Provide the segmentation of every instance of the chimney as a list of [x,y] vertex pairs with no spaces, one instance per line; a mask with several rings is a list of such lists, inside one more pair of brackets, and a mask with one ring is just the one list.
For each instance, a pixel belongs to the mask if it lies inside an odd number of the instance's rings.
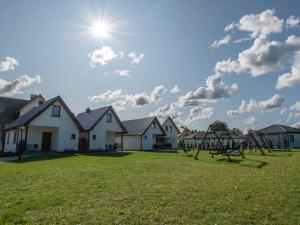
[[92,110],[88,107],[87,109],[86,107],[86,113],[90,113],[91,111]]
[[30,100],[31,100],[37,97],[39,95],[33,94],[30,95]]

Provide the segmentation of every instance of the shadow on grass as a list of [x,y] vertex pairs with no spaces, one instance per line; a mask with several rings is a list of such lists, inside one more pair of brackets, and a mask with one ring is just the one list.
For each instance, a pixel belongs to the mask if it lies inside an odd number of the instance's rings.
[[25,158],[26,157],[22,158],[21,156],[21,161],[15,160],[9,161],[5,161],[8,163],[15,163],[19,164],[26,163],[42,161],[53,160],[57,159],[66,158],[77,156],[79,156],[76,154],[65,154],[61,155],[37,155],[29,156]]
[[96,152],[80,153],[79,155],[89,156],[94,157],[92,156],[103,157],[121,157],[128,156],[135,153],[131,152],[119,152],[121,151],[108,152],[102,151],[104,152]]
[[142,150],[138,152],[149,153],[180,153],[180,151],[178,150],[165,150],[161,149],[163,150]]
[[[260,169],[268,165],[269,163],[265,161],[260,160],[256,160],[245,158],[246,159],[238,158],[233,158],[231,155],[230,160],[225,156],[222,157],[224,158],[211,158],[211,160],[203,160],[203,161],[211,163],[215,163],[222,164],[226,165],[235,164],[242,167],[246,167]],[[202,160],[200,156],[198,160]],[[250,162],[252,164],[246,164]]]

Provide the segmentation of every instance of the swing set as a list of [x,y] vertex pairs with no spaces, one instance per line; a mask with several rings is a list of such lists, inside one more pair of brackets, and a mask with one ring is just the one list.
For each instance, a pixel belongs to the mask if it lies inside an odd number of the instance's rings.
[[211,125],[210,124],[202,141],[198,146],[198,150],[194,158],[195,159],[197,159],[201,149],[208,149],[206,148],[206,144],[207,142],[208,144],[211,139],[215,139],[216,143],[209,145],[209,155],[210,153],[213,158],[214,156],[215,155],[220,155],[227,156],[228,161],[232,161],[230,157],[231,156],[241,156],[244,160],[245,158],[244,153],[245,145],[246,147],[245,142],[237,143],[235,142],[230,133],[227,129],[217,130]]

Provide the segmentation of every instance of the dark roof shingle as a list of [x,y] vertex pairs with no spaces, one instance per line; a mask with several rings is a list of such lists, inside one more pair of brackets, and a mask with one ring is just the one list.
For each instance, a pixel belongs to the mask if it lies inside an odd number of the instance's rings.
[[274,124],[276,125],[273,125],[263,128],[257,131],[267,134],[271,134],[274,133],[272,134],[281,133],[300,133],[300,129],[299,129],[292,127],[287,126],[278,124]]
[[104,107],[93,110],[91,110],[88,112],[83,112],[78,114],[77,117],[76,117],[79,122],[83,128],[83,129],[88,130],[89,130],[98,122],[100,118],[102,118],[107,111],[112,107],[110,106],[106,106],[108,107]]
[[21,108],[29,102],[29,100],[12,98],[4,97],[0,97],[0,131],[2,128],[3,130],[5,125],[10,123],[14,121],[17,117],[17,113],[19,110]]
[[33,108],[29,111],[6,126],[5,129],[10,129],[28,124],[29,123],[35,118],[38,116],[50,106],[57,101],[59,101],[65,109],[72,119],[79,129],[82,129],[79,123],[76,119],[75,117],[67,106],[59,95],[55,97],[46,101],[40,105]]

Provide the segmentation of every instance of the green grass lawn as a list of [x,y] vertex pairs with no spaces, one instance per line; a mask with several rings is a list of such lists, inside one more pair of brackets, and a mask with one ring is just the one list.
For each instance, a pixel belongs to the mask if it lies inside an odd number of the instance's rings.
[[210,158],[209,153],[202,151],[198,160],[185,156],[182,152],[174,153],[137,152],[119,155],[104,154],[94,155],[62,156],[38,156],[24,159],[22,163],[10,162],[0,162],[0,224],[213,224],[281,224],[300,224],[300,151],[284,152],[275,152],[262,156],[258,153],[246,154],[245,161],[235,156],[233,162],[228,162],[225,157]]

